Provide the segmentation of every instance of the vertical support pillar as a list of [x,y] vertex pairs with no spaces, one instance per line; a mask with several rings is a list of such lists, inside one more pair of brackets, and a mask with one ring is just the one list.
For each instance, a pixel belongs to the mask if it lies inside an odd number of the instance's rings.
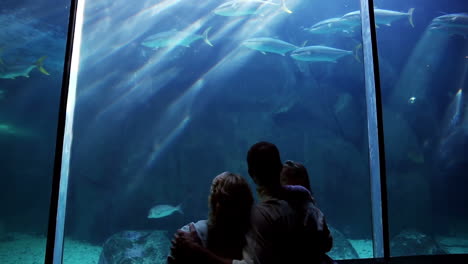
[[55,152],[54,167],[51,197],[49,212],[49,219],[45,259],[45,264],[61,264],[63,256],[64,229],[68,181],[69,167],[72,138],[73,119],[76,97],[76,91],[81,41],[81,31],[83,23],[84,7],[84,0],[71,0],[68,31],[62,85],[60,101]]
[[362,35],[365,71],[366,99],[367,109],[369,151],[372,216],[374,257],[388,259],[390,254],[389,245],[388,211],[386,179],[385,156],[383,122],[383,111],[380,86],[377,42],[373,0],[360,0],[361,6]]

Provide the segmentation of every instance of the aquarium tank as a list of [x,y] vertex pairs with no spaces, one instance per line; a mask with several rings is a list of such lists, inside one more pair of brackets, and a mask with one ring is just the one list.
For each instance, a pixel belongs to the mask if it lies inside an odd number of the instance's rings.
[[[246,158],[248,148],[259,141],[270,141],[278,147],[282,159],[300,162],[307,168],[312,191],[319,207],[325,215],[334,240],[329,256],[336,260],[382,257],[374,252],[372,184],[371,160],[368,105],[365,80],[375,77],[365,73],[365,66],[372,62],[364,58],[366,48],[362,32],[361,0],[310,1],[306,0],[214,0],[200,1],[178,0],[73,0],[3,1],[0,10],[0,199],[0,263],[17,264],[44,263],[51,205],[57,202],[53,194],[54,161],[62,160],[59,211],[58,234],[54,264],[166,263],[173,235],[182,226],[209,217],[208,198],[213,177],[225,171],[235,172],[245,178],[255,194],[255,185],[248,173]],[[377,65],[377,107],[382,110],[381,149],[386,158],[380,160],[385,188],[383,209],[388,211],[388,243],[391,257],[427,255],[468,254],[468,173],[468,94],[468,3],[463,0],[375,0],[373,8],[376,35],[374,61]],[[66,111],[65,135],[61,131],[60,111]],[[62,149],[60,138],[64,138],[64,152],[57,154],[56,149]]]

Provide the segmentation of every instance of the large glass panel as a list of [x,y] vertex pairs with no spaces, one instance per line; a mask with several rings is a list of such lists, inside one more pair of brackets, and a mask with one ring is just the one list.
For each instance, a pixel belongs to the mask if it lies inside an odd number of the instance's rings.
[[[95,263],[119,263],[148,260],[158,263],[165,262],[172,232],[189,222],[208,218],[207,198],[213,177],[226,170],[239,173],[247,179],[255,190],[246,168],[246,152],[252,144],[261,140],[271,141],[279,147],[283,160],[290,159],[304,163],[308,170],[313,191],[333,230],[335,245],[331,255],[338,259],[372,257],[368,154],[364,79],[361,53],[360,17],[358,13],[342,19],[343,14],[359,10],[359,1],[231,1],[136,1],[86,1],[71,162],[64,261],[70,264],[76,258]],[[156,205],[161,211],[156,216],[148,213]]]
[[2,0],[0,10],[0,176],[1,183],[0,200],[0,263],[40,263],[44,261],[52,175],[53,169],[57,122],[68,24],[69,0],[53,1],[18,1]]
[[375,8],[383,100],[389,200],[391,244],[391,256],[426,254],[468,253],[468,212],[466,208],[468,197],[465,193],[468,186],[468,159],[464,152],[468,146],[468,102],[464,91],[467,87],[468,67],[468,27],[467,2],[459,0],[445,1],[375,1]]

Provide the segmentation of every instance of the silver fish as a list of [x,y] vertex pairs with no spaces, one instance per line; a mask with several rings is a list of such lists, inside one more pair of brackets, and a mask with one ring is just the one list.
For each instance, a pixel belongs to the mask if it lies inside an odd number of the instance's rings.
[[332,62],[336,63],[339,58],[349,55],[353,55],[353,51],[344,50],[330,47],[324,46],[317,45],[319,46],[308,46],[294,50],[290,55],[293,59],[301,61],[315,62],[319,62],[323,61]]
[[260,37],[258,38],[253,38],[245,40],[242,44],[244,46],[251,49],[259,51],[264,54],[269,53],[274,53],[279,54],[283,56],[288,52],[297,49],[297,46],[294,45],[290,43],[277,39],[266,37]]
[[154,49],[157,49],[162,47],[179,46],[190,47],[191,43],[199,39],[203,39],[205,43],[212,47],[213,45],[208,38],[208,34],[211,29],[211,26],[204,31],[202,35],[192,33],[184,31],[178,31],[174,29],[168,31],[162,32],[152,35],[148,37],[142,41],[141,45]]
[[0,78],[5,79],[14,79],[17,77],[24,77],[29,78],[29,75],[32,70],[37,68],[40,72],[46,75],[51,75],[44,69],[43,64],[43,62],[46,57],[47,56],[44,56],[37,60],[35,64],[29,65],[6,65],[4,62],[0,67]]
[[148,214],[148,218],[162,218],[170,215],[174,213],[174,212],[178,212],[182,214],[183,214],[180,203],[178,206],[164,205],[159,205],[155,206],[150,209]]
[[437,17],[433,19],[429,27],[430,31],[437,31],[446,32],[450,34],[460,35],[465,37],[468,36],[468,13],[458,13],[456,14],[449,14]]
[[325,34],[341,32],[342,33],[350,33],[354,31],[354,27],[357,26],[347,22],[346,20],[341,18],[342,17],[338,17],[336,18],[332,18],[321,21],[315,24],[308,28],[303,29],[310,33],[317,34]]
[[437,17],[432,20],[432,23],[435,24],[454,25],[463,26],[468,27],[468,13],[458,13],[454,14],[449,14]]
[[[407,17],[412,27],[414,27],[413,18],[414,8],[410,8],[407,13],[399,12],[390,10],[380,9],[375,8],[374,10],[376,25],[384,25],[391,26],[391,22]],[[354,11],[344,15],[342,18],[343,22],[353,26],[360,25],[361,23],[360,11]]]
[[234,1],[229,1],[220,5],[213,10],[213,13],[222,16],[240,16],[255,15],[260,14],[273,7],[279,7],[285,12],[292,13],[292,11],[287,8],[285,4],[284,0],[280,1],[282,2],[281,7],[280,4],[269,1],[259,0],[232,0]]

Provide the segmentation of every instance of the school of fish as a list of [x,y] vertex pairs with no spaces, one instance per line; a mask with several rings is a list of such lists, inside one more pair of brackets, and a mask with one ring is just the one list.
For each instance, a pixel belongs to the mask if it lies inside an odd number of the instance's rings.
[[[336,63],[338,59],[350,55],[355,57],[359,61],[357,57],[357,50],[346,50],[324,45],[313,45],[309,46],[293,44],[280,39],[274,38],[267,36],[258,36],[260,37],[250,38],[245,40],[240,44],[247,48],[258,51],[263,54],[271,53],[283,56],[287,54],[293,59],[298,61],[313,62],[331,62]],[[286,5],[285,0],[281,0],[277,2],[269,0],[231,0],[217,6],[212,12],[215,15],[227,17],[235,17],[264,15],[269,10],[275,9],[290,14],[294,13]],[[182,32],[175,29],[154,34],[144,39],[140,44],[154,50],[164,47],[171,47],[178,46],[189,47],[195,41],[201,39],[210,46],[214,46],[209,39],[208,33],[212,27],[208,27],[201,35],[193,32]],[[319,22],[304,30],[312,34],[325,34],[340,33],[351,34],[358,30],[361,24],[361,20],[360,11],[352,11],[341,16],[328,19]],[[411,26],[414,27],[413,18],[414,8],[410,8],[407,12],[400,12],[389,10],[375,8],[374,10],[377,27],[380,25],[390,26],[395,21],[407,18]],[[449,27],[450,22],[441,22],[433,27]]]

